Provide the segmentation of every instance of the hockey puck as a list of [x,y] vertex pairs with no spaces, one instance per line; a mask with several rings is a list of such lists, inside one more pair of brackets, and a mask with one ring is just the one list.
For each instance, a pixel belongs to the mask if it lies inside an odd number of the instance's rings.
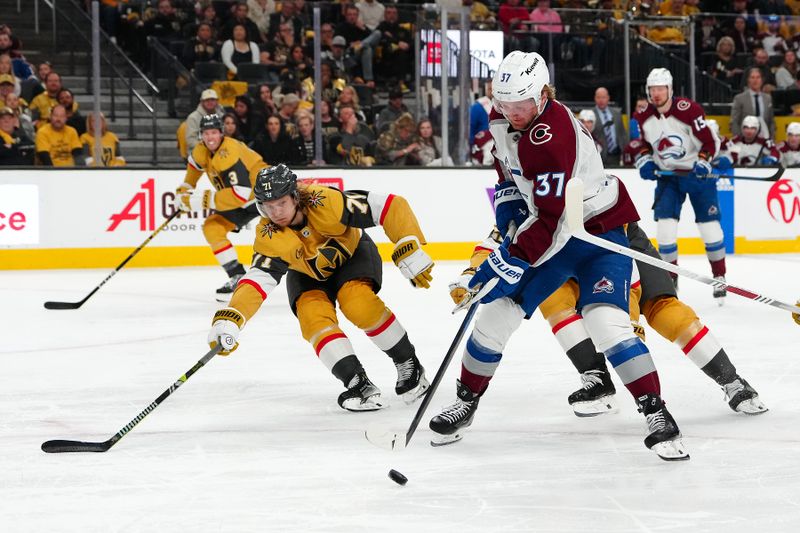
[[399,485],[404,486],[408,482],[408,478],[397,470],[391,469],[388,474],[389,478],[393,481]]

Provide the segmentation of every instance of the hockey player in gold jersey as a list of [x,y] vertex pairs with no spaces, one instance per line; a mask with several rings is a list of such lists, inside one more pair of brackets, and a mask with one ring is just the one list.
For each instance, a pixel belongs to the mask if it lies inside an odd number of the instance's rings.
[[[215,256],[228,275],[230,279],[216,291],[218,301],[227,302],[240,278],[245,274],[245,269],[239,261],[235,248],[227,237],[228,233],[238,231],[257,216],[258,212],[252,200],[255,177],[260,170],[267,166],[261,156],[236,139],[224,137],[222,123],[219,115],[205,115],[200,122],[201,142],[196,145],[189,156],[184,182],[176,189],[176,207],[186,212],[207,209],[215,210],[203,223],[203,233]],[[206,173],[215,190],[194,191],[202,173]]]
[[348,339],[339,327],[335,306],[337,302],[344,316],[367,334],[373,343],[393,360],[397,371],[396,393],[409,404],[427,392],[429,384],[405,329],[377,295],[382,283],[382,264],[376,245],[362,229],[379,225],[396,246],[391,258],[414,287],[429,288],[433,261],[422,249],[425,239],[412,210],[404,198],[365,191],[345,191],[318,185],[298,186],[295,174],[282,164],[259,171],[255,185],[256,206],[262,217],[256,231],[253,262],[248,272],[239,282],[228,307],[216,312],[209,335],[210,345],[223,344],[222,356],[238,348],[238,336],[245,324],[258,310],[268,295],[286,274],[289,303],[299,321],[302,335],[313,347],[321,361],[348,389],[337,398],[341,408],[353,411],[375,410],[386,406],[378,388],[369,380]]

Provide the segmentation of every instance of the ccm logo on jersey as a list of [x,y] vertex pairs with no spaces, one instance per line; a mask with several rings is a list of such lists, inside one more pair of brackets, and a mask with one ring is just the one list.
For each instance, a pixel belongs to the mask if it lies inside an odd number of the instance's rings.
[[521,279],[523,272],[521,268],[505,263],[502,259],[493,253],[488,256],[489,257],[491,268],[501,277],[511,283],[516,283]]
[[596,294],[604,292],[610,294],[614,292],[614,286],[613,282],[609,280],[605,277],[602,277],[599,281],[595,283],[593,289],[593,293]]

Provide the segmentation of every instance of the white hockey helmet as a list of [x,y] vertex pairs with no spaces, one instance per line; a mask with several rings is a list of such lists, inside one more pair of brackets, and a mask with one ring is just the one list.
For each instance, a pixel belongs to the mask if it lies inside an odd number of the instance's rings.
[[706,123],[710,130],[718,137],[720,137],[720,128],[718,122],[714,119],[705,119]]
[[517,102],[529,99],[533,99],[538,108],[543,87],[550,83],[549,70],[543,57],[537,53],[527,53],[519,51],[513,51],[504,58],[498,68],[493,78],[492,89],[493,99],[502,102]]
[[787,134],[790,135],[800,135],[800,122],[792,122],[788,124],[787,129]]
[[582,121],[588,121],[593,123],[597,123],[595,112],[591,109],[584,109],[579,112],[578,119]]
[[650,95],[650,87],[657,86],[668,86],[668,99],[672,99],[673,93],[673,78],[671,72],[665,68],[654,68],[649,73],[646,80],[646,92],[648,101],[652,103]]
[[746,127],[759,129],[760,125],[759,119],[756,116],[750,115],[743,118],[742,124],[742,128]]

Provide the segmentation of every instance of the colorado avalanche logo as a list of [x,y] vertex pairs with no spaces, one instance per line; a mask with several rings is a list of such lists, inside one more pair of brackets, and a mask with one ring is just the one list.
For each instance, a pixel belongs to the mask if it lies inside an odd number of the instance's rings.
[[599,281],[595,283],[593,289],[593,293],[596,294],[604,292],[610,294],[614,292],[614,283],[605,277],[602,277]]
[[272,239],[273,234],[277,233],[279,230],[278,226],[271,222],[265,222],[262,227],[260,232],[262,237],[267,236]]
[[668,136],[663,136],[656,141],[656,148],[662,160],[663,159],[682,159],[686,154],[686,150],[683,146],[683,140],[680,136],[674,135],[666,135]]
[[551,140],[553,136],[550,132],[551,126],[547,124],[542,123],[535,126],[530,130],[529,137],[530,142],[534,145],[538,145],[543,144]]
[[687,100],[682,99],[677,102],[677,109],[681,111],[685,111],[689,109],[691,105],[689,101]]
[[[787,223],[791,223],[796,217],[800,218],[800,185],[788,179],[780,179],[769,190],[767,196],[767,207],[769,212],[773,219]],[[773,211],[773,206],[777,205],[776,212],[779,208],[780,220]]]

